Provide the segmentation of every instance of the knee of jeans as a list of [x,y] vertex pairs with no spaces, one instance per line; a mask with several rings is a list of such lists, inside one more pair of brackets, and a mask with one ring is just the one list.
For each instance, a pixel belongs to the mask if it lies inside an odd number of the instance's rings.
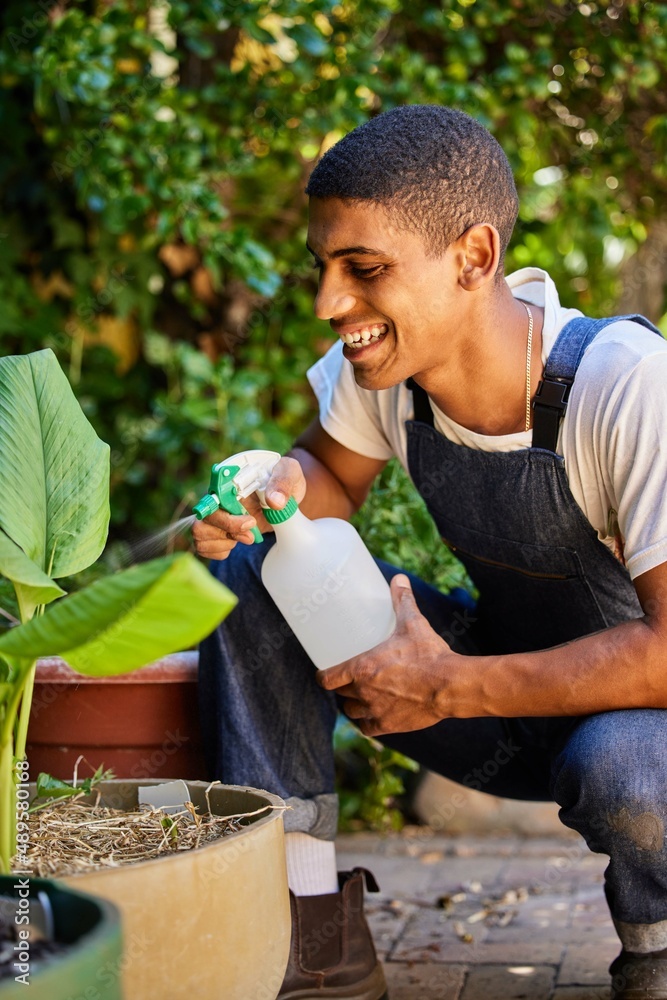
[[[618,833],[626,834],[637,846],[662,844],[666,819],[664,766],[651,759],[653,749],[647,754],[648,735],[646,729],[649,720],[638,711],[604,713],[587,719],[576,729],[558,758],[553,797],[563,808],[563,818],[577,818],[576,827],[596,838],[602,846]],[[667,713],[661,713],[666,717],[655,720],[663,730],[663,739],[658,742],[663,746]]]
[[227,558],[223,560],[211,560],[209,567],[213,575],[238,595],[238,591],[248,584],[254,588],[261,579],[261,566],[265,557],[275,540],[275,536],[272,534],[265,537],[264,543],[248,545],[239,542],[230,552]]

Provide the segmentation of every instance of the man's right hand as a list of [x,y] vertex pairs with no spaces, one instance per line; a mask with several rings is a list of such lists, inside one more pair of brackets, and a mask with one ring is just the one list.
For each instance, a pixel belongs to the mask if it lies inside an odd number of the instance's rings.
[[[238,542],[253,544],[252,528],[256,526],[263,534],[274,529],[266,520],[256,494],[241,501],[248,513],[240,515],[233,515],[222,509],[215,512],[203,520],[194,522],[192,530],[197,554],[208,559],[225,560]],[[297,460],[286,456],[276,463],[265,491],[266,504],[275,509],[282,509],[291,495],[300,504],[306,492],[306,480],[301,466]]]

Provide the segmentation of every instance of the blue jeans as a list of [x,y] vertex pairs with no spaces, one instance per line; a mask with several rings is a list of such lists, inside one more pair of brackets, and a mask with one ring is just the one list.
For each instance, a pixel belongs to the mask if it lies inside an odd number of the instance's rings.
[[[664,841],[667,818],[667,711],[642,709],[606,712],[587,717],[447,719],[424,730],[381,737],[382,742],[458,783],[506,798],[559,802],[561,822],[579,832],[593,851],[609,854],[605,890],[611,912],[626,949],[647,951],[667,947],[667,852]],[[336,697],[316,684],[316,670],[261,583],[259,567],[274,538],[268,537],[263,545],[238,545],[225,561],[211,563],[211,571],[239,597],[239,604],[220,627],[200,645],[200,714],[210,779],[265,788],[290,801],[289,829],[300,829],[328,840],[337,832],[332,735],[338,709]],[[475,606],[463,592],[448,597],[411,575],[417,605],[436,632],[462,654],[474,654]],[[400,570],[377,561],[387,580]]]

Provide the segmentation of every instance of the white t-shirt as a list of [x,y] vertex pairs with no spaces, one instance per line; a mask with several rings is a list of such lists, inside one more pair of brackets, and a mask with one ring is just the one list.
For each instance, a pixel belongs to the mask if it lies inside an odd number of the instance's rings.
[[[602,541],[624,561],[633,579],[667,560],[667,342],[640,324],[624,321],[608,325],[588,346],[578,369],[558,438],[557,452],[563,456],[572,495]],[[352,366],[342,355],[342,342],[338,342],[306,373],[319,402],[321,424],[330,436],[353,452],[380,460],[396,456],[407,471],[407,435],[404,422],[413,417],[412,392],[402,383],[387,389],[369,391],[356,385]],[[562,327],[581,312],[561,307],[556,287],[547,273],[537,268],[523,268],[505,279],[515,296],[544,309],[542,360],[544,364]],[[435,429],[459,445],[486,451],[510,451],[530,448],[532,431],[498,436],[480,435],[454,422],[432,403]]]

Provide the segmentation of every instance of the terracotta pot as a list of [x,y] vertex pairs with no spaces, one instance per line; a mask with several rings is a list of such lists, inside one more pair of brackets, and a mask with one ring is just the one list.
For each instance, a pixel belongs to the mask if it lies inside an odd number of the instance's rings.
[[[75,761],[82,753],[93,769],[102,764],[120,778],[207,778],[199,735],[197,700],[197,651],[172,654],[133,673],[113,677],[93,678],[76,673],[60,658],[49,658],[38,661],[28,734],[27,755],[33,777],[41,771],[71,781]],[[84,778],[91,773],[87,767],[80,765],[79,774]]]
[[[276,1000],[287,964],[291,935],[290,910],[284,847],[283,810],[272,810],[247,819],[244,829],[196,850],[188,850],[131,865],[63,878],[62,883],[113,902],[121,912],[124,944],[123,989],[127,1000]],[[281,799],[267,792],[245,787],[220,785],[210,789],[211,808],[219,815],[250,812],[267,805],[284,806]],[[114,781],[101,784],[103,804],[126,809],[136,807],[138,786],[157,783],[153,781]],[[206,782],[187,782],[192,801],[202,811],[206,810]]]

